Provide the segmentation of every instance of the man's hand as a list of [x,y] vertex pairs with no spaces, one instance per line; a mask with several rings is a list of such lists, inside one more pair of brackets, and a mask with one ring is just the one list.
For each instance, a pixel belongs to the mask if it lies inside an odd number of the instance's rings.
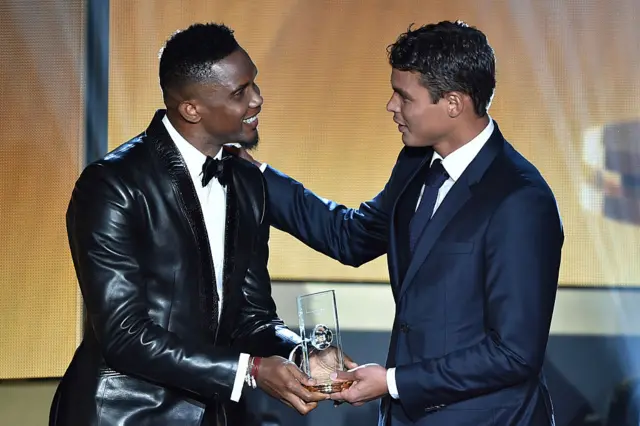
[[259,167],[263,164],[256,160],[250,155],[246,149],[237,146],[231,145],[224,145],[224,149],[229,152],[236,155],[241,158]]
[[366,364],[346,372],[337,372],[332,375],[332,380],[351,381],[355,382],[349,388],[341,392],[331,394],[331,399],[339,401],[345,401],[355,406],[363,405],[366,402],[380,398],[388,393],[388,388],[386,378],[386,369],[378,364]]
[[311,392],[303,387],[303,385],[314,385],[315,381],[309,378],[299,369],[293,363],[282,357],[276,356],[261,359],[257,374],[256,381],[258,387],[271,396],[282,401],[284,403],[297,410],[300,414],[305,415],[318,406],[316,402],[328,399],[327,395],[316,392]]
[[[309,357],[310,370],[312,377],[313,377],[320,381],[333,381],[332,374],[336,372],[336,365],[338,361],[337,347],[331,347],[323,351],[313,350]],[[343,353],[343,362],[345,367],[350,370],[358,367],[358,364],[353,361],[349,356]],[[334,401],[334,406],[338,406],[345,401]]]
[[[336,371],[335,367],[338,363],[338,353],[336,348],[333,346],[321,351],[317,350],[312,351],[309,357],[310,371],[312,377],[319,381],[327,381],[331,379],[330,375]],[[347,355],[343,353],[344,366],[349,370],[357,368],[358,364],[353,361]]]

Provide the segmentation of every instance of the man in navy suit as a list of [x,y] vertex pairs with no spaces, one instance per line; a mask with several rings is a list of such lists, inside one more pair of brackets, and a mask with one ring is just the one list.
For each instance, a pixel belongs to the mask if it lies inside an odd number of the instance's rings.
[[262,164],[269,191],[272,225],[289,233],[311,247],[343,263],[358,266],[386,253],[396,310],[386,368],[371,363],[346,373],[339,373],[337,378],[356,380],[350,389],[332,396],[356,405],[382,397],[380,425],[553,425],[553,409],[542,370],[555,299],[564,236],[554,194],[536,168],[504,139],[497,125],[487,113],[495,88],[495,57],[484,33],[461,22],[442,22],[411,30],[401,35],[389,50],[393,93],[386,108],[392,113],[405,145],[384,189],[372,200],[353,210],[319,197],[288,176]]

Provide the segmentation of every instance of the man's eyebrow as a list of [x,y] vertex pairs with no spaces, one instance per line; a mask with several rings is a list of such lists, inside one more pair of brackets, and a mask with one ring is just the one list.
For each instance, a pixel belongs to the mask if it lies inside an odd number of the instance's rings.
[[238,93],[240,92],[250,85],[250,82],[247,82],[239,86],[232,90],[232,94]]
[[255,66],[254,69],[254,75],[253,80],[252,80],[240,85],[231,91],[232,94],[235,94],[240,92],[253,83],[253,82],[257,76],[258,72],[258,70]]
[[395,87],[392,86],[392,89],[396,92],[400,94],[402,96],[406,98],[409,98],[408,93],[406,92],[402,89]]

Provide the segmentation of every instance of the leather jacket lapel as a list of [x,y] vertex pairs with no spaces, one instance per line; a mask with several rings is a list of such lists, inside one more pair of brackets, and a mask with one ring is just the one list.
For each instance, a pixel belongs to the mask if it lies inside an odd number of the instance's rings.
[[232,303],[233,297],[233,293],[231,290],[231,280],[236,269],[236,254],[239,229],[239,224],[237,210],[237,197],[235,185],[231,184],[226,187],[226,205],[225,228],[223,280],[223,300],[221,318],[225,318],[226,307]]
[[[247,170],[255,167],[244,161],[235,157],[228,160],[231,166],[232,182],[228,190],[228,220],[232,217],[236,224],[234,232],[228,231],[225,244],[233,254],[229,261],[230,265],[228,269],[229,273],[225,279],[229,282],[225,285],[230,286],[235,282],[242,281],[249,265],[253,250],[253,244],[258,229],[264,218],[266,197],[264,183],[258,170]],[[233,202],[229,202],[231,198],[229,194],[233,194]]]
[[147,136],[151,138],[155,152],[168,174],[176,201],[186,220],[192,232],[200,260],[201,270],[201,277],[199,287],[202,326],[211,333],[211,337],[215,340],[217,330],[218,320],[213,314],[214,296],[213,292],[216,287],[215,271],[213,265],[211,250],[207,234],[202,209],[195,188],[184,161],[177,148],[169,136],[161,120],[166,112],[161,110],[156,113],[147,131]]

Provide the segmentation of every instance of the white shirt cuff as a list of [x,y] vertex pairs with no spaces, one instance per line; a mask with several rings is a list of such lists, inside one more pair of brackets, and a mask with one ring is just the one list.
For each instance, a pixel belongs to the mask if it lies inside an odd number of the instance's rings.
[[249,354],[241,353],[239,359],[238,364],[238,368],[236,374],[232,391],[230,399],[235,402],[239,402],[244,384],[250,358]]
[[267,167],[267,163],[261,163],[260,167],[259,168],[262,173],[264,173],[264,171],[265,171]]
[[387,371],[386,377],[388,389],[389,393],[393,399],[399,399],[398,391],[397,389],[395,377],[395,368],[389,368]]

